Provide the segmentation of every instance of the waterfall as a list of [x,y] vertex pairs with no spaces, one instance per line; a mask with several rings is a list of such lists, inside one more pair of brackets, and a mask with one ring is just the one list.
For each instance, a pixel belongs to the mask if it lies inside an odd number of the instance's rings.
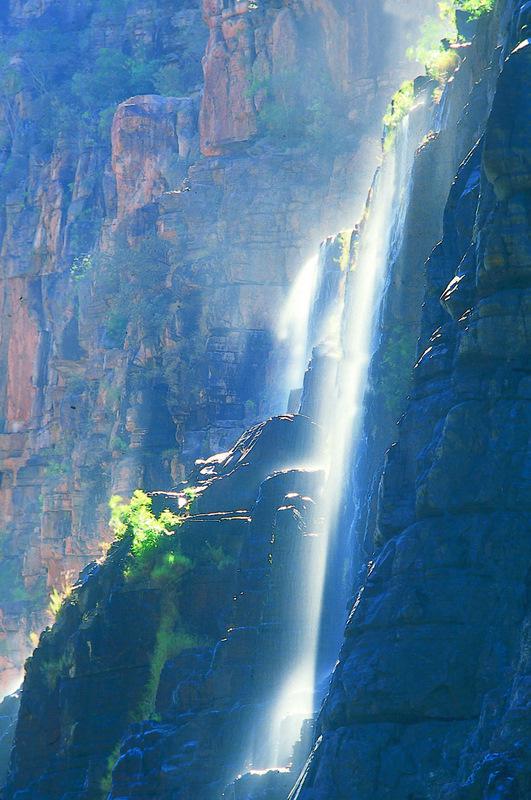
[[[301,386],[308,359],[310,318],[317,288],[320,271],[320,254],[318,253],[308,260],[301,269],[291,288],[286,301],[281,311],[276,331],[277,340],[283,347],[287,354],[287,363],[284,370],[283,387],[284,394],[290,395],[291,390],[297,391],[297,387]],[[286,403],[290,406],[290,398]]]
[[[279,338],[290,341],[292,348],[289,370],[291,377],[300,381],[306,359],[311,355],[301,395],[300,412],[312,417],[322,427],[322,461],[327,477],[321,505],[322,523],[308,562],[300,565],[300,582],[310,586],[298,624],[304,632],[291,668],[277,696],[271,699],[265,731],[267,762],[256,766],[276,768],[288,765],[292,748],[298,737],[302,721],[312,715],[323,698],[339,647],[345,622],[349,572],[348,531],[343,531],[340,522],[345,503],[355,494],[351,473],[362,436],[364,399],[367,388],[370,361],[378,342],[378,328],[389,266],[401,243],[414,153],[426,128],[426,114],[422,112],[402,120],[392,149],[385,156],[376,174],[361,225],[323,242],[318,254],[303,267],[280,317]],[[326,613],[323,617],[323,598],[326,592]],[[300,382],[290,384],[300,391]]]

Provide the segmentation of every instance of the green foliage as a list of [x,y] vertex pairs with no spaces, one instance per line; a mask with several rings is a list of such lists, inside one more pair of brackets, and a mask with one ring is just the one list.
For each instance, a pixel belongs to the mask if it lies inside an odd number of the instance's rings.
[[352,133],[352,127],[347,117],[342,95],[330,79],[323,75],[320,81],[313,81],[309,87],[301,78],[300,72],[286,71],[272,77],[255,76],[249,85],[249,96],[253,98],[258,111],[258,120],[261,133],[290,145],[301,143],[312,146],[322,151],[338,152],[347,145],[349,137]]
[[80,70],[72,76],[71,87],[73,94],[78,100],[81,106],[88,110],[96,110],[101,111],[111,104],[116,104],[135,94],[151,93],[154,89],[153,78],[159,67],[159,60],[142,57],[132,58],[125,55],[122,51],[109,48],[100,48],[89,69]]
[[59,612],[63,603],[63,597],[54,586],[50,595],[49,604],[49,610],[52,615],[55,618]]
[[70,269],[70,273],[75,281],[80,281],[90,273],[93,267],[92,255],[88,254],[75,257]]
[[496,0],[454,0],[455,8],[463,11],[468,14],[470,19],[477,19],[493,11],[496,4]]
[[351,231],[346,230],[339,233],[336,238],[338,249],[337,263],[339,264],[341,271],[345,272],[349,269],[351,250]]
[[216,547],[207,542],[206,545],[207,554],[210,561],[215,565],[217,569],[221,571],[235,563],[234,557],[226,553],[221,545]]
[[20,557],[10,555],[9,548],[8,532],[2,532],[0,535],[0,592],[2,597],[9,602],[25,602],[33,604],[45,600],[45,594],[42,585],[38,584],[35,588],[31,589],[26,588],[22,573],[22,561]]
[[169,659],[174,658],[184,650],[201,646],[204,642],[201,638],[187,632],[179,625],[178,612],[175,604],[168,597],[164,606],[158,631],[155,646],[150,663],[150,674],[144,696],[134,712],[132,722],[155,717],[155,704],[161,673],[165,664]]
[[184,488],[182,493],[185,497],[187,501],[185,507],[186,512],[190,512],[195,501],[200,493],[197,487],[191,486]]
[[151,570],[150,577],[156,583],[167,583],[174,580],[186,571],[192,566],[191,560],[174,549],[166,553],[162,553]]
[[119,436],[112,436],[110,443],[110,449],[113,451],[118,452],[123,454],[127,451],[129,446],[127,441],[123,438]]
[[62,478],[67,476],[69,472],[69,468],[67,464],[62,460],[58,458],[49,461],[45,469],[44,473],[46,478],[58,480]]
[[118,237],[113,255],[99,254],[95,274],[95,290],[107,303],[106,326],[107,332],[118,346],[122,345],[130,323],[149,339],[157,339],[166,320],[169,308],[169,295],[166,291],[166,279],[169,272],[168,244],[153,236],[144,238],[136,247],[131,246],[123,237]]
[[54,691],[60,678],[68,669],[70,665],[70,657],[64,653],[58,659],[45,661],[41,663],[41,672],[44,678],[46,684],[49,691]]
[[379,380],[377,380],[377,390],[383,398],[387,410],[392,420],[397,421],[403,412],[404,404],[411,384],[413,363],[415,355],[415,336],[407,326],[398,325],[391,335],[386,338],[380,357],[381,368]]
[[441,55],[444,60],[445,48],[444,42],[448,43],[457,41],[457,30],[455,20],[455,13],[449,15],[446,6],[440,5],[441,12],[439,18],[425,20],[421,28],[421,35],[415,46],[411,47],[407,50],[407,57],[413,61],[418,61],[425,66],[427,75],[440,81],[445,73],[445,65],[441,65]]
[[173,62],[159,68],[153,77],[153,83],[157,93],[166,96],[179,96],[185,93],[181,67],[177,63]]
[[118,540],[128,535],[132,538],[131,552],[137,557],[158,546],[161,537],[175,531],[182,523],[181,518],[166,510],[157,518],[152,511],[152,499],[140,489],[134,491],[131,503],[124,503],[121,497],[113,496],[108,504],[111,510],[110,526]]
[[385,130],[384,149],[389,150],[394,142],[397,130],[401,122],[407,115],[413,106],[415,101],[413,81],[405,81],[394,95],[383,119]]
[[408,49],[407,54],[410,59],[418,61],[425,65],[427,75],[444,84],[455,71],[459,64],[458,54],[449,49],[449,44],[458,42],[458,34],[456,20],[456,11],[461,11],[467,13],[469,19],[477,19],[493,11],[497,0],[439,0],[439,17],[434,19],[426,19],[421,28],[421,35],[415,46]]
[[182,523],[182,518],[165,509],[157,518],[152,511],[152,501],[144,492],[136,489],[130,503],[124,503],[120,497],[115,496],[110,500],[111,516],[110,525],[118,539],[130,536],[132,562],[126,569],[125,578],[130,581],[145,580],[160,591],[160,619],[154,648],[150,661],[150,676],[143,696],[131,716],[131,721],[153,717],[156,697],[161,671],[166,661],[179,654],[182,650],[202,644],[201,640],[186,630],[181,622],[178,607],[179,583],[182,575],[193,567],[193,562],[182,554],[176,533]]
[[182,517],[165,510],[157,518],[152,511],[152,500],[142,490],[136,490],[129,503],[124,503],[121,497],[113,495],[109,504],[111,511],[110,526],[119,540],[129,536],[131,540],[130,551],[133,559],[126,572],[126,578],[131,579],[142,577],[150,578],[157,582],[178,580],[183,573],[192,566],[192,562],[180,553],[180,544],[177,538],[170,535],[177,531],[183,521]]
[[120,740],[115,746],[107,759],[105,772],[100,783],[100,788],[101,796],[105,798],[110,794],[112,787],[112,771],[116,762],[120,756],[121,744]]

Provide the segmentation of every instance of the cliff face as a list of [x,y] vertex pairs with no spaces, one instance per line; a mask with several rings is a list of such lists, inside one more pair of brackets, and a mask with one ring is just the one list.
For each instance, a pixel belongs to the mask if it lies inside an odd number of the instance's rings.
[[527,648],[529,621],[529,400],[527,391],[530,349],[528,332],[530,165],[529,152],[529,8],[517,2],[501,9],[502,67],[485,133],[460,167],[446,207],[442,241],[428,261],[420,359],[415,368],[411,398],[399,427],[399,439],[389,452],[380,487],[377,512],[377,535],[384,546],[370,565],[347,624],[345,642],[319,722],[317,745],[296,797],[315,798],[525,798],[531,791],[531,766],[525,742],[529,739],[529,686]]
[[[318,428],[305,417],[288,416],[269,420],[245,433],[232,450],[200,466],[193,477],[197,495],[190,509],[147,562],[127,532],[102,565],[93,564],[83,572],[52,630],[45,631],[33,656],[28,660],[7,797],[52,799],[117,797],[205,799],[219,797],[225,787],[244,767],[249,757],[263,746],[262,706],[279,691],[297,645],[289,621],[302,612],[309,585],[291,585],[291,575],[314,544],[319,527],[319,503],[323,475],[317,468],[302,468],[317,461]],[[155,514],[164,508],[178,509],[178,495],[157,492],[152,498]]]
[[[107,540],[107,499],[114,491],[128,497],[136,486],[166,489],[180,481],[197,456],[226,449],[249,423],[280,407],[269,356],[277,310],[294,275],[323,236],[351,219],[353,194],[368,181],[382,112],[392,90],[412,68],[397,51],[404,29],[418,18],[419,2],[407,3],[398,20],[381,6],[340,2],[245,3],[184,2],[50,2],[9,4],[0,17],[6,61],[2,65],[2,221],[0,431],[3,566],[0,577],[3,686],[14,687],[29,646],[28,634],[42,629],[48,592],[65,587]],[[303,63],[307,80],[296,78]]]
[[[169,490],[198,454],[223,449],[240,428],[274,405],[275,365],[267,357],[277,310],[296,268],[328,225],[345,219],[347,182],[353,179],[372,132],[358,116],[381,102],[390,64],[374,61],[374,31],[387,32],[388,14],[365,3],[291,2],[262,4],[205,2],[202,12],[208,28],[203,96],[194,74],[186,76],[184,96],[133,94],[113,114],[111,146],[60,144],[47,157],[35,148],[6,201],[4,244],[6,331],[2,346],[6,365],[3,495],[7,522],[23,506],[5,538],[6,555],[23,570],[24,586],[13,577],[3,625],[13,628],[4,666],[17,665],[28,623],[19,617],[42,606],[26,592],[43,577],[50,583],[88,560],[103,532],[108,492],[158,488],[114,521],[121,538],[105,561],[87,567],[28,663],[7,788],[7,800],[176,800],[389,800],[527,800],[531,793],[529,690],[529,296],[531,165],[529,4],[509,0],[483,19],[433,118],[435,127],[415,155],[400,243],[392,252],[366,411],[366,446],[359,463],[357,505],[354,560],[370,559],[346,627],[344,643],[320,717],[306,724],[289,773],[245,774],[248,764],[269,766],[266,713],[291,671],[312,589],[307,560],[318,540],[326,501],[319,463],[321,434],[307,417],[286,415],[252,427],[228,451],[198,462],[188,475],[188,493]],[[125,50],[152,42],[172,65],[178,36],[201,30],[198,7],[147,6],[129,3],[125,29],[115,24],[96,34],[118,39]],[[346,112],[332,118],[348,148],[343,153],[331,135],[330,150],[318,139],[303,87],[291,75],[300,61],[337,79]],[[49,3],[33,9],[11,4],[10,26],[50,13],[96,36],[90,10]],[[323,306],[332,303],[348,282],[338,258],[341,237],[327,242]],[[31,98],[17,92],[18,113],[32,120]],[[135,530],[134,513],[150,519],[148,542]],[[289,793],[313,740],[315,746],[293,792]],[[359,230],[349,240],[352,260],[359,244]],[[304,409],[314,409],[308,377]]]

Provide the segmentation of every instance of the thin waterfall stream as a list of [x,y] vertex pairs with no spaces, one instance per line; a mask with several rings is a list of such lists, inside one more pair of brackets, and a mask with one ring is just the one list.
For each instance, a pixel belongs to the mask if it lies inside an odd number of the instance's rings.
[[[361,225],[324,241],[317,255],[305,264],[295,282],[279,321],[278,339],[289,342],[291,348],[287,369],[291,408],[299,397],[298,411],[318,422],[322,429],[321,462],[327,476],[320,508],[320,530],[310,533],[314,538],[307,558],[299,566],[300,574],[292,576],[305,593],[299,616],[298,648],[281,690],[271,700],[266,716],[259,759],[250,767],[262,770],[288,767],[303,721],[312,717],[322,700],[336,659],[347,613],[349,562],[347,535],[341,530],[340,520],[348,492],[354,492],[350,473],[362,432],[364,404],[371,358],[377,346],[377,334],[389,263],[400,245],[408,199],[408,189],[415,151],[426,129],[426,114],[421,111],[403,119],[396,133],[396,141],[386,154],[376,174]],[[335,612],[323,618],[323,600],[326,591],[326,608]],[[299,388],[305,367],[304,388]],[[425,106],[420,98],[416,108]]]

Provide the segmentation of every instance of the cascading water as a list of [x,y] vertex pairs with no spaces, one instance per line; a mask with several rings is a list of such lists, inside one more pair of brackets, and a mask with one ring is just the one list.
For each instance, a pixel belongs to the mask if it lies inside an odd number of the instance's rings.
[[281,312],[277,328],[277,341],[287,349],[287,362],[284,372],[283,387],[288,393],[292,389],[301,386],[308,359],[310,319],[320,272],[320,255],[316,254],[304,264],[292,286],[285,304]]
[[[396,144],[385,157],[373,183],[362,226],[326,241],[321,247],[320,254],[306,264],[295,284],[280,322],[278,338],[294,343],[289,374],[300,379],[304,362],[311,352],[312,356],[305,378],[300,410],[318,421],[322,428],[322,461],[327,477],[321,508],[322,525],[308,561],[299,567],[306,573],[302,582],[311,587],[296,623],[303,631],[292,667],[279,693],[271,701],[265,733],[267,743],[262,752],[267,754],[260,767],[282,767],[287,765],[302,722],[313,714],[324,693],[336,657],[344,626],[348,593],[348,546],[338,526],[347,491],[352,491],[349,475],[361,433],[370,359],[375,349],[376,334],[386,282],[387,268],[393,253],[400,245],[408,194],[408,187],[414,153],[424,131],[424,114],[420,113],[414,126],[406,116],[397,132]],[[323,597],[326,591],[327,618],[323,617]]]

